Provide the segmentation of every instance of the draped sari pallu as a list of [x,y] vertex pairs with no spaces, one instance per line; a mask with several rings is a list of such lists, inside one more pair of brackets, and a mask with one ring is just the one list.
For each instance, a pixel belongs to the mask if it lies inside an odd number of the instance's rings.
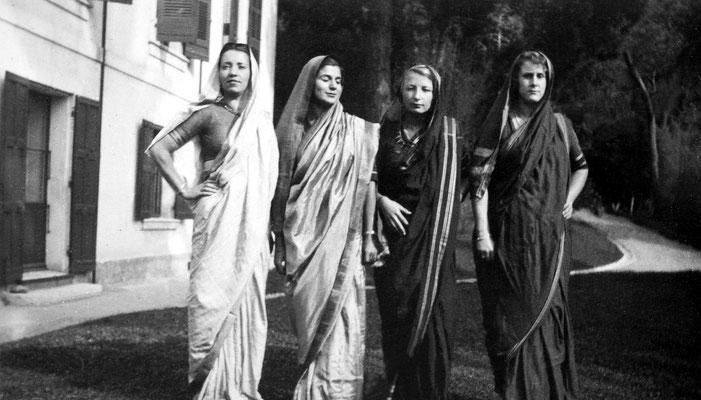
[[[292,282],[288,289],[293,312],[293,325],[299,341],[298,360],[307,370],[301,380],[295,398],[308,398],[316,390],[341,391],[362,395],[362,366],[364,354],[365,316],[364,271],[360,262],[362,219],[363,207],[371,175],[372,162],[377,148],[377,126],[345,113],[338,102],[302,139],[297,152],[297,165],[292,178],[284,225],[286,247],[287,273]],[[347,366],[339,366],[345,376],[357,381],[358,387],[334,388],[334,382],[329,382],[329,388],[313,388],[313,374],[323,374],[319,369],[322,363],[333,364],[333,360],[329,361],[338,346],[356,346],[348,350],[356,359]],[[346,323],[349,317],[352,323],[345,335],[338,335],[339,324]],[[350,343],[337,343],[345,337]]]
[[[453,326],[452,310],[455,291],[455,250],[460,198],[460,149],[457,124],[454,118],[443,117],[436,120],[438,126],[428,131],[421,148],[422,158],[403,172],[399,172],[404,179],[392,175],[393,167],[378,159],[379,192],[399,201],[403,198],[399,185],[406,185],[420,191],[417,203],[410,216],[406,235],[388,234],[387,238],[391,249],[387,264],[375,271],[377,289],[383,320],[383,343],[390,384],[410,385],[401,389],[402,393],[414,386],[405,381],[416,378],[405,374],[430,374],[419,378],[431,384],[421,384],[419,388],[431,391],[430,396],[447,396]],[[383,135],[392,136],[399,127],[397,123],[388,123],[387,129],[383,126]],[[407,369],[408,363],[416,364],[411,372]],[[431,360],[438,365],[423,365]],[[439,311],[437,304],[439,295],[441,305]]]
[[[265,284],[268,270],[271,263],[269,249],[268,208],[259,206],[272,200],[277,169],[277,152],[272,128],[260,131],[254,127],[252,131],[244,132],[227,148],[221,150],[225,163],[209,176],[217,177],[222,189],[214,195],[202,197],[191,203],[194,212],[192,256],[188,302],[188,326],[190,346],[190,372],[191,390],[196,391],[202,386],[217,363],[226,362],[218,359],[224,347],[238,359],[255,360],[251,363],[241,362],[242,374],[234,377],[242,392],[256,399],[267,332],[267,318],[265,312]],[[232,343],[226,343],[230,338],[232,330],[238,332]]]

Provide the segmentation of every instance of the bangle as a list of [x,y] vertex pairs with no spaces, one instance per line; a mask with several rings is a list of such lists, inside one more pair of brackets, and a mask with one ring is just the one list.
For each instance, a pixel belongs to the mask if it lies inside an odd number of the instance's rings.
[[491,238],[490,234],[484,234],[486,235],[481,235],[476,238],[477,243],[478,242],[484,240],[488,238]]
[[182,192],[183,188],[187,185],[187,181],[184,181],[179,187],[178,185],[177,192],[178,194],[182,194]]
[[373,230],[367,230],[369,231],[365,231],[364,234],[365,235],[374,235],[375,233],[375,231]]

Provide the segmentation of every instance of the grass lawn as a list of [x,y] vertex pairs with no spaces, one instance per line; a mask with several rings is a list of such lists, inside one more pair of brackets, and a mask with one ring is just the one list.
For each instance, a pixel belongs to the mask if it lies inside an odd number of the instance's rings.
[[[576,346],[583,399],[701,399],[701,356],[699,324],[701,279],[700,273],[652,274],[636,274],[623,273],[582,275],[572,277],[570,300],[575,326]],[[0,346],[0,399],[185,399],[187,358],[186,311],[182,307],[114,316]],[[496,399],[491,390],[491,373],[483,346],[478,294],[475,284],[462,284],[458,300],[465,305],[458,324],[452,391],[454,399]],[[295,341],[289,329],[284,298],[268,300],[270,324],[267,354],[260,391],[267,400],[289,399],[298,370],[295,364]],[[368,346],[366,368],[369,387],[382,376],[379,323],[374,291],[368,290]]]

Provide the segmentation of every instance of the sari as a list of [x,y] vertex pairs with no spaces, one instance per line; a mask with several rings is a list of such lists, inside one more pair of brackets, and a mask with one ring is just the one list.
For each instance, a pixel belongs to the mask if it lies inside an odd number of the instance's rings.
[[[198,157],[200,180],[214,179],[221,188],[217,193],[189,201],[194,214],[188,302],[189,384],[195,399],[261,399],[258,391],[267,334],[267,320],[265,304],[265,288],[268,270],[271,264],[268,209],[260,206],[272,202],[277,174],[278,152],[271,117],[261,107],[256,99],[258,68],[254,55],[249,52],[251,67],[249,88],[241,101],[246,103],[240,117],[235,120],[225,141],[215,159],[202,163]],[[203,100],[177,115],[154,139],[151,146],[192,116],[195,111],[208,107],[220,98],[217,61]]]
[[297,359],[304,371],[295,388],[294,399],[361,399],[363,392],[363,365],[365,349],[365,278],[361,258],[361,239],[363,207],[372,172],[372,166],[377,146],[377,125],[345,113],[340,102],[335,103],[312,126],[305,128],[305,121],[318,69],[325,57],[319,56],[309,61],[303,69],[282,114],[276,130],[281,151],[279,177],[272,211],[274,233],[285,236],[286,256],[287,290],[293,328],[298,340]]
[[387,376],[390,386],[389,398],[414,399],[447,399],[449,387],[457,285],[455,273],[455,256],[460,197],[462,141],[456,120],[445,116],[439,74],[432,68],[424,65],[434,73],[434,98],[426,128],[416,136],[416,141],[412,143],[403,138],[398,108],[403,108],[400,99],[395,100],[382,122],[377,162],[378,193],[399,203],[412,213],[406,216],[409,222],[404,236],[391,230],[383,229],[382,234],[390,250],[383,266],[375,269],[375,281],[382,326],[382,344]]
[[494,243],[494,259],[486,260],[475,257],[477,280],[483,308],[483,322],[486,333],[486,345],[494,373],[496,392],[506,399],[572,399],[576,397],[577,383],[572,328],[567,300],[570,257],[568,226],[562,211],[566,200],[571,170],[586,165],[572,129],[562,130],[550,103],[554,74],[553,66],[546,57],[548,72],[546,92],[531,118],[517,129],[511,125],[509,116],[511,79],[506,82],[480,130],[472,159],[471,172],[471,193],[473,197],[482,197],[488,188],[488,219]]

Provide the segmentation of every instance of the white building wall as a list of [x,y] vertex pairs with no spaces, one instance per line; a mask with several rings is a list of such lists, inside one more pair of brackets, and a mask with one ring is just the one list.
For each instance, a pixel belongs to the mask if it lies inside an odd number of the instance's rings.
[[[172,42],[167,49],[156,41],[156,1],[134,0],[131,5],[109,2],[108,11],[99,185],[96,261],[96,281],[106,283],[185,273],[190,250],[191,221],[172,220],[173,191],[163,183],[162,218],[138,222],[134,217],[138,138],[143,119],[164,126],[176,112],[197,99],[201,82],[207,80],[222,44],[223,0],[212,0],[210,35],[210,62],[190,61],[182,55],[182,44]],[[25,78],[68,93],[98,100],[99,95],[103,1],[90,0],[2,0],[0,4],[0,41],[4,50],[0,62],[0,80],[4,81],[5,72],[10,71]],[[52,101],[50,145],[52,149],[51,174],[47,188],[51,208],[47,238],[47,262],[49,269],[67,273],[70,217],[70,169],[73,123],[70,113],[74,104],[74,95]],[[262,96],[271,114],[273,105],[274,64],[277,0],[263,1],[261,56]],[[187,177],[194,178],[192,146],[181,149],[176,156],[176,161]],[[248,15],[247,7],[238,24],[245,33]]]

